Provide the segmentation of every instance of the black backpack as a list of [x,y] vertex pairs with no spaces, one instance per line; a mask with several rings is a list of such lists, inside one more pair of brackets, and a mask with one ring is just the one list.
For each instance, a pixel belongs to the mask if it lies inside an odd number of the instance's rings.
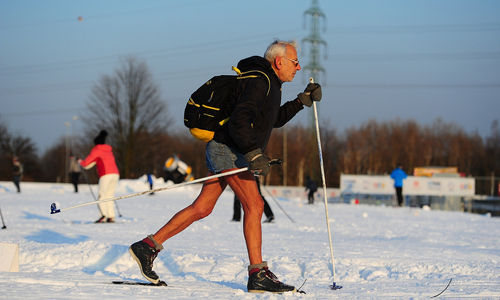
[[239,75],[221,75],[213,77],[194,92],[186,105],[184,113],[184,125],[189,128],[192,135],[196,138],[206,142],[212,140],[215,132],[219,128],[227,122],[231,113],[232,105],[227,103],[229,97],[235,86],[237,80],[258,77],[264,75],[269,82],[268,95],[270,90],[270,82],[269,78],[264,72],[256,70],[252,71],[242,72],[237,68],[233,66],[232,69]]

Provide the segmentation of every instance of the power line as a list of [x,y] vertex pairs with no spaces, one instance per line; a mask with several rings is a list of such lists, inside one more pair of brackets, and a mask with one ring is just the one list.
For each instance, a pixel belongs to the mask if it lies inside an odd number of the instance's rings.
[[337,34],[397,34],[420,33],[454,32],[477,32],[500,31],[500,23],[480,23],[478,24],[446,24],[424,25],[400,25],[378,26],[332,26],[328,28],[330,33]]
[[[387,61],[462,60],[473,60],[500,59],[500,51],[484,52],[444,53],[405,53],[383,54],[330,54],[330,60],[337,62],[364,62]],[[247,46],[259,42],[264,42],[268,38],[262,38],[262,34],[247,37],[243,41],[236,42],[232,39],[216,41],[210,44],[204,43],[198,43],[184,46],[181,50],[179,47],[141,52],[138,53],[150,59],[159,59],[170,56],[179,57],[183,55],[190,55],[202,51],[206,53],[211,51],[215,52],[228,47],[234,48]],[[102,57],[28,65],[0,69],[0,76],[6,76],[17,74],[63,70],[95,66],[116,61],[116,56],[107,55]],[[7,96],[34,93],[44,93],[88,88],[92,81],[82,81],[80,82],[62,83],[31,86],[12,87],[0,89],[0,95]],[[463,88],[496,88],[498,84],[440,85],[384,85],[348,84],[343,86],[335,85],[326,85],[335,87],[384,88],[426,88],[448,88],[452,87]],[[206,71],[207,73],[214,69],[223,67],[219,65],[200,69],[182,70],[177,70],[153,74],[155,79],[166,79],[173,78],[178,79],[191,77],[195,74]],[[465,27],[480,28],[500,28],[500,23],[487,23],[489,24],[447,25],[436,26],[440,28],[461,28]],[[427,28],[430,26],[405,26],[409,28]],[[379,29],[388,28],[393,28],[393,26],[379,26]],[[292,32],[290,29],[279,34]]]
[[81,111],[88,110],[88,108],[75,108],[71,109],[58,110],[38,111],[27,112],[17,113],[13,113],[3,114],[0,116],[5,117],[22,117],[38,115],[50,115],[64,113],[73,113],[76,111]]
[[[56,71],[62,69],[88,67],[96,66],[116,61],[117,57],[131,55],[139,55],[155,59],[170,56],[178,56],[210,50],[217,51],[225,48],[230,45],[233,48],[243,46],[251,45],[257,42],[263,42],[269,40],[266,38],[262,38],[262,34],[247,37],[243,40],[237,41],[230,39],[221,40],[210,43],[200,43],[187,45],[181,49],[177,47],[126,54],[119,54],[87,59],[76,59],[69,61],[65,61],[9,67],[5,67],[0,70],[0,76],[19,74],[31,73],[35,71]],[[496,31],[500,30],[500,23],[485,23],[483,24],[467,24],[433,25],[397,26],[370,26],[348,27],[329,27],[330,31],[336,34],[372,34],[395,33],[417,33],[421,32],[452,31]],[[402,54],[398,59],[398,54],[387,54],[385,58],[381,55],[372,55],[379,60],[414,60],[437,59],[468,59],[498,59],[499,52],[482,52],[458,54],[449,54],[445,53],[439,54],[434,53],[418,54]],[[347,60],[370,60],[370,56],[366,55],[365,57],[344,55],[342,59]],[[295,29],[274,33],[277,34],[289,34],[291,31],[295,33],[301,29]]]
[[[358,88],[397,89],[407,89],[405,88],[420,89],[458,88],[462,89],[471,88],[477,89],[478,88],[485,89],[498,88],[500,83],[474,84],[465,83],[467,84],[366,84],[362,83],[342,84],[330,84],[326,83],[324,87],[347,88]],[[44,93],[57,92],[82,89],[91,87],[94,84],[98,83],[98,81],[80,81],[82,82],[63,83],[57,84],[30,86],[8,88],[4,89],[0,89],[0,96],[8,96],[38,93]],[[180,80],[186,78],[191,78],[195,75],[206,74],[208,76],[212,75],[214,69],[219,69],[224,66],[221,65],[209,67],[177,71],[171,71],[152,74],[154,79],[156,82],[168,79],[169,81],[175,79]]]
[[[227,39],[216,41],[209,43],[198,43],[186,45],[181,48],[177,46],[170,48],[125,54],[126,53],[86,59],[76,59],[63,61],[7,67],[0,69],[0,76],[17,75],[36,72],[44,72],[78,68],[87,67],[100,66],[104,63],[110,63],[115,62],[118,58],[132,55],[152,59],[158,59],[166,57],[179,57],[188,55],[197,54],[201,52],[205,53],[210,51],[217,52],[228,48],[232,49],[254,45],[257,43],[264,43],[269,40],[261,34],[257,34],[238,41],[231,39]],[[277,32],[274,34],[288,34],[292,32],[296,32],[296,28],[284,31]]]
[[81,82],[64,83],[52,84],[48,84],[32,86],[16,87],[12,87],[0,89],[0,96],[8,96],[26,94],[37,93],[58,92],[62,91],[75,90],[83,88],[86,88],[92,83],[88,81],[83,81]]
[[488,52],[474,52],[452,53],[404,53],[382,54],[330,54],[329,58],[334,61],[345,62],[349,61],[350,62],[357,61],[361,62],[380,61],[406,61],[439,60],[472,60],[495,59],[500,59],[500,51],[492,51]]
[[[94,81],[83,81],[67,83],[48,84],[29,86],[12,87],[0,89],[0,96],[9,96],[26,94],[56,92],[81,89],[84,88],[90,88],[100,80]],[[205,72],[212,75],[214,69],[218,69],[224,67],[222,65],[177,71],[171,71],[152,74],[154,80],[157,81],[160,79],[173,79],[192,78],[193,75],[198,75]]]
[[[336,62],[364,62],[387,61],[410,61],[463,60],[477,60],[500,59],[500,51],[492,51],[488,52],[440,53],[403,53],[381,54],[329,54],[329,60]],[[104,58],[98,58],[94,61],[90,60],[78,62],[61,62],[53,67],[47,64],[44,66],[33,66],[31,70],[27,66],[19,67],[18,72],[25,73],[33,73],[38,67],[40,71],[46,71],[60,69],[64,69],[64,64],[68,68],[99,65],[106,62]],[[0,94],[9,94],[16,90],[22,93],[31,92],[24,89],[36,89],[36,91],[42,91],[47,89],[45,85],[37,87],[17,87],[0,90]],[[197,70],[185,70],[181,71],[173,71],[160,73],[157,75],[166,76],[185,73],[192,74]],[[170,54],[164,54],[160,57],[149,57],[155,59],[157,59]],[[59,85],[69,85],[71,86],[77,83],[67,83]],[[184,54],[188,55],[189,51],[184,51],[178,55]],[[218,48],[213,48],[213,52],[219,50]],[[222,67],[220,65],[211,68]],[[2,76],[2,71],[0,71],[0,76]],[[77,84],[82,84],[82,81]],[[41,68],[46,67],[46,69]]]
[[359,88],[368,89],[450,89],[448,88],[457,89],[481,89],[500,88],[500,83],[493,83],[489,84],[327,84],[328,87],[339,88],[352,88],[361,89]]

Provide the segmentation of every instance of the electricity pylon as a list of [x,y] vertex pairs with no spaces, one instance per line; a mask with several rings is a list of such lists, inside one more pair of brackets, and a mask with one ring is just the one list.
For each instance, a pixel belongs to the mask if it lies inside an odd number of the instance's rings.
[[[324,75],[327,73],[320,63],[320,46],[322,45],[326,47],[326,43],[320,36],[320,31],[319,26],[321,17],[326,23],[326,17],[319,7],[318,0],[312,0],[312,6],[304,12],[304,22],[308,19],[310,20],[310,34],[302,40],[303,45],[305,43],[309,45],[309,59],[308,64],[303,67],[303,69],[308,71],[308,78],[313,76],[315,83],[323,83],[323,78],[320,77],[320,73]],[[308,153],[311,155],[309,160],[311,168],[310,169],[312,179],[317,182],[319,173],[319,164],[318,157],[312,153],[318,153],[317,145],[315,142],[315,126],[316,122],[313,109],[311,109],[308,116],[309,130],[309,149]]]
[[312,7],[304,12],[305,21],[309,15],[311,31],[310,34],[306,38],[302,39],[302,43],[310,44],[309,61],[307,65],[303,69],[309,71],[310,77],[314,78],[316,82],[321,82],[319,75],[321,73],[325,74],[326,72],[324,68],[320,64],[320,58],[319,49],[320,45],[324,45],[326,47],[326,42],[320,37],[319,22],[321,17],[326,22],[326,17],[319,7],[318,0],[312,0]]

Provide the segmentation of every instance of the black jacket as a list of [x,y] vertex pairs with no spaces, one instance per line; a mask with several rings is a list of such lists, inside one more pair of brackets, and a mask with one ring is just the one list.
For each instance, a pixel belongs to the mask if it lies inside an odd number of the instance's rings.
[[283,126],[301,110],[303,106],[297,99],[287,102],[281,107],[281,90],[282,82],[275,73],[271,65],[265,58],[258,56],[253,56],[240,61],[237,66],[242,72],[254,70],[258,70],[267,74],[269,80],[263,75],[256,78],[245,79],[237,82],[236,86],[231,96],[233,98],[234,106],[228,122],[215,132],[214,140],[234,148],[244,154],[259,148],[264,151],[268,142],[273,128],[277,128]]

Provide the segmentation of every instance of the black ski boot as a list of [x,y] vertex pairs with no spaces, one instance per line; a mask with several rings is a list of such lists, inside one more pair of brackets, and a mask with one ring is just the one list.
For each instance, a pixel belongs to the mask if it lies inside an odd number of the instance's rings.
[[249,271],[251,271],[258,268],[260,270],[256,271],[254,270],[249,277],[247,286],[248,292],[255,293],[263,293],[268,292],[275,293],[292,292],[296,292],[295,287],[290,285],[285,284],[279,281],[277,277],[269,270],[267,266],[267,262],[264,262],[261,264],[249,266]]
[[106,218],[107,217],[103,216],[101,217],[97,220],[93,223],[105,223],[106,222]]
[[268,217],[267,217],[265,221],[262,223],[272,223],[274,219],[274,216],[272,215]]
[[155,248],[150,246],[144,241],[140,241],[133,244],[129,247],[129,252],[132,257],[138,264],[141,272],[144,277],[148,280],[154,284],[158,284],[160,280],[158,275],[152,270],[153,266],[153,261],[157,256],[159,251]]

